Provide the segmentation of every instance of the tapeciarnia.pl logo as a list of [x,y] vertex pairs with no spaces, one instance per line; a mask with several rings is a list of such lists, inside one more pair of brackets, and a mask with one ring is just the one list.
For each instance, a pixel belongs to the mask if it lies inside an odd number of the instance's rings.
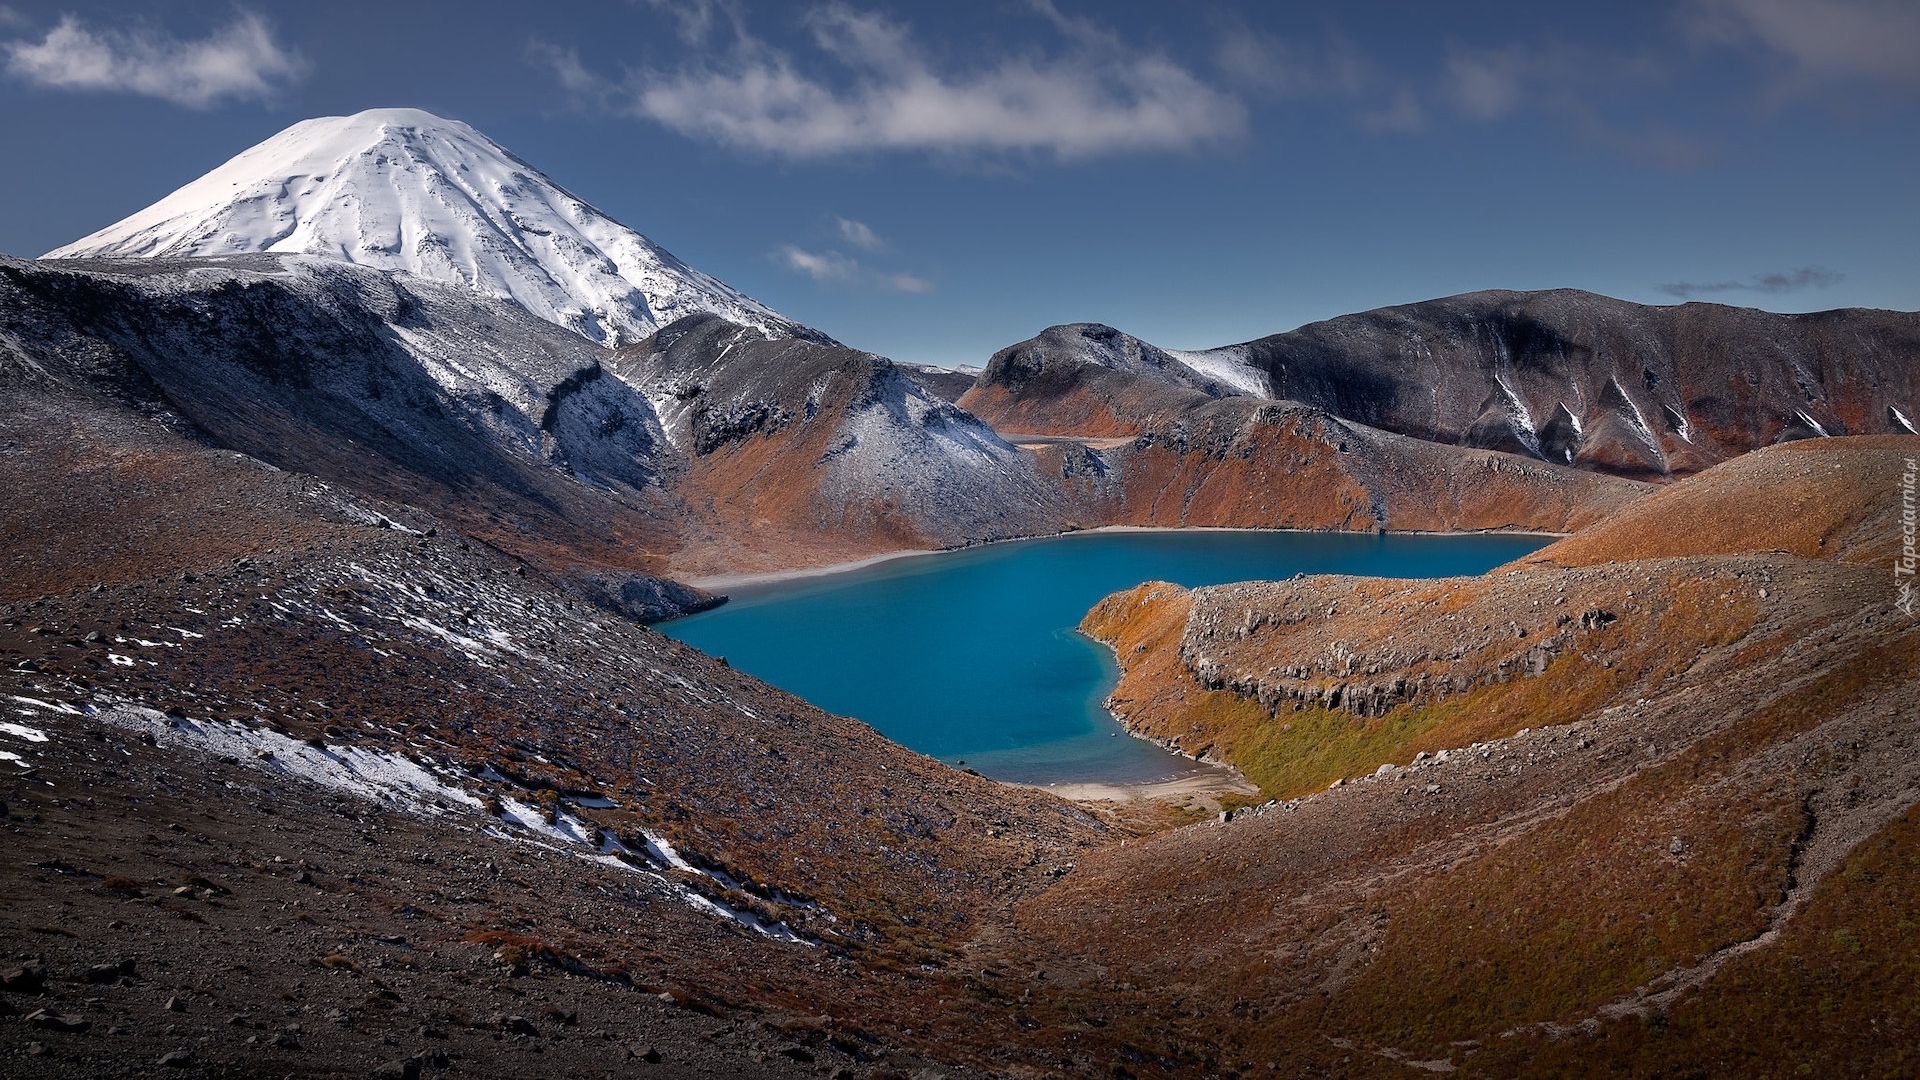
[[1906,458],[1900,486],[1902,500],[1900,516],[1902,543],[1900,556],[1894,561],[1894,574],[1897,594],[1896,605],[1905,615],[1914,616],[1915,605],[1912,582],[1920,556],[1916,552],[1916,475],[1920,470],[1914,458]]

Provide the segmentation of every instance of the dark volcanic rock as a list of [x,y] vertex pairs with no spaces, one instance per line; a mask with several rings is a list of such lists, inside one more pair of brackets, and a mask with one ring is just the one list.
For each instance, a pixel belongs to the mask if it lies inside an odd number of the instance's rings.
[[1624,476],[1652,478],[1686,474],[1752,449],[1799,437],[1900,432],[1895,413],[1911,417],[1920,398],[1920,314],[1862,309],[1795,315],[1701,303],[1651,307],[1564,288],[1541,292],[1486,291],[1344,316],[1247,343],[1246,356],[1269,375],[1275,396],[1300,400],[1372,426],[1438,442],[1510,450]]
[[1215,396],[1228,392],[1208,371],[1237,371],[1241,382],[1264,382],[1269,396],[1309,404],[1346,420],[1440,444],[1505,451],[1623,477],[1654,480],[1686,475],[1758,447],[1795,439],[1848,434],[1909,433],[1920,397],[1920,313],[1854,309],[1790,315],[1710,304],[1643,306],[1575,290],[1537,292],[1486,291],[1344,316],[1244,344],[1175,355],[1103,326],[1063,325],[997,353],[963,403],[1001,430],[1098,436],[1142,433],[1188,405],[1190,391]]
[[653,622],[706,610],[725,602],[725,597],[663,578],[643,574],[580,569],[571,572],[562,580],[570,589],[597,605],[642,622]]

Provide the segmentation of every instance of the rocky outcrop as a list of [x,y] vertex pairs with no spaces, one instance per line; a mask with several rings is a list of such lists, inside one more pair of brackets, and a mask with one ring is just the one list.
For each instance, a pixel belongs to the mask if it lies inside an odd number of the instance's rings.
[[1176,415],[1190,407],[1194,397],[1219,398],[1245,393],[1228,383],[1195,370],[1170,353],[1110,327],[1098,324],[1073,324],[1048,328],[1035,338],[997,351],[959,403],[1001,431],[1098,437],[1142,434],[1160,418]]
[[1059,488],[1041,475],[1033,457],[1007,444],[985,425],[926,387],[914,371],[871,353],[762,334],[709,316],[677,321],[641,345],[617,351],[613,369],[655,403],[667,437],[687,458],[687,472],[676,490],[688,508],[688,539],[674,562],[688,573],[737,572],[841,561],[890,550],[950,547],[988,540],[1056,531],[1069,513]]

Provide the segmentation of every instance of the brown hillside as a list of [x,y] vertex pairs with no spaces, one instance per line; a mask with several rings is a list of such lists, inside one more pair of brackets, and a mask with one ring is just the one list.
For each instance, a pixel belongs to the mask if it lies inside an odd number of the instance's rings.
[[[1631,518],[1653,557],[1587,565],[1528,560],[1477,578],[1417,582],[1320,577],[1192,590],[1150,584],[1103,600],[1082,627],[1114,645],[1124,673],[1111,705],[1137,733],[1236,764],[1277,801],[1231,820],[1091,853],[1059,888],[1020,905],[1017,933],[992,933],[978,954],[1006,966],[1048,965],[1048,990],[1029,1006],[1036,1020],[1085,1033],[1140,1075],[1183,1069],[1403,1075],[1409,1063],[1472,1075],[1663,1075],[1670,1071],[1901,1069],[1915,1025],[1900,990],[1905,956],[1920,945],[1905,888],[1910,812],[1920,800],[1920,711],[1907,706],[1920,683],[1920,624],[1894,609],[1890,575],[1855,563],[1867,514],[1824,478],[1901,449],[1865,440],[1821,440],[1778,449],[1692,478],[1610,520],[1547,550],[1571,549]],[[1829,557],[1714,551],[1729,535],[1691,526],[1743,497],[1819,509]],[[1145,987],[1176,987],[1171,1008],[1148,1006]],[[1831,1004],[1811,1014],[1791,1004],[1810,991]]]
[[1901,476],[1910,460],[1920,459],[1920,436],[1862,436],[1794,442],[1756,451],[1707,470],[1682,485],[1657,492],[1600,523],[1528,556],[1522,563],[1569,566],[1680,555],[1708,555],[1782,551],[1808,558],[1871,564],[1890,562],[1900,545]]

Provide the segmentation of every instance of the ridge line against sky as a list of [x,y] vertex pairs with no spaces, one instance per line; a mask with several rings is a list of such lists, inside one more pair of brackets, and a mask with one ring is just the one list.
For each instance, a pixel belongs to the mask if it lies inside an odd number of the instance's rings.
[[0,182],[0,251],[32,255],[107,225],[299,118],[407,104],[468,121],[613,216],[760,300],[848,342],[906,360],[968,364],[1053,322],[1102,320],[1169,347],[1217,346],[1353,310],[1477,289],[1573,286],[1656,304],[1695,297],[1796,311],[1844,305],[1920,307],[1920,210],[1908,192],[1920,159],[1920,6],[1898,0],[1677,0],[1548,13],[1523,4],[1194,5],[1036,0],[951,7],[885,3],[751,4],[735,0],[609,0],[542,14],[505,4],[340,2],[324,12],[183,0],[167,5],[9,0],[0,6],[0,135],[25,167]]

